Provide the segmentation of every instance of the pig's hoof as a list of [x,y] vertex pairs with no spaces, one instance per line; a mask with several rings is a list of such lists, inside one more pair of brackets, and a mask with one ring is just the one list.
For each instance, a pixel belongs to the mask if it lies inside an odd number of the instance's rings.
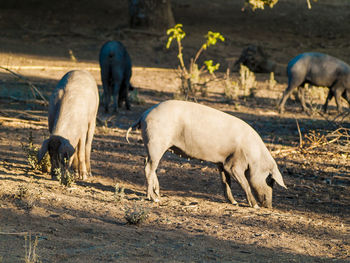
[[87,179],[87,175],[89,175],[85,172],[83,173],[79,176],[82,181],[83,179],[83,181]]
[[260,208],[258,204],[256,204],[252,207],[255,209],[259,209]]
[[160,201],[160,199],[158,198],[154,198],[146,197],[146,199],[152,202],[159,203]]
[[238,204],[239,203],[235,200],[232,200],[228,199],[228,202],[232,204],[233,205],[237,206]]

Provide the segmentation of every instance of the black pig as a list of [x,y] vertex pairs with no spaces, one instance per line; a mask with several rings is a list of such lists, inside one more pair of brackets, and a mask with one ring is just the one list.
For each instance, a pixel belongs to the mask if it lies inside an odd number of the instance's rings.
[[350,104],[350,66],[344,62],[334,57],[325,54],[314,52],[300,54],[294,58],[289,62],[287,67],[288,81],[288,86],[284,93],[279,105],[280,114],[284,112],[284,106],[293,89],[299,87],[298,94],[303,110],[307,112],[304,95],[304,84],[308,83],[312,85],[328,87],[329,91],[326,101],[323,107],[324,112],[326,112],[329,100],[334,96],[336,101],[338,111],[342,112],[341,97],[342,95]]
[[118,41],[107,41],[102,47],[100,51],[99,59],[101,71],[101,78],[103,86],[103,99],[105,110],[107,113],[110,102],[112,96],[113,98],[113,110],[117,113],[117,107],[121,107],[123,100],[125,101],[126,110],[130,110],[130,103],[128,97],[128,90],[132,88],[130,84],[130,79],[132,74],[131,65],[131,60],[129,55],[126,49],[123,44]]

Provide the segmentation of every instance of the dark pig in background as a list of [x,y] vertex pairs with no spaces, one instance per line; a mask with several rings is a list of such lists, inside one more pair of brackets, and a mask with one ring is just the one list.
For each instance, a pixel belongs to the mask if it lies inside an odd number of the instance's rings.
[[160,197],[159,184],[156,174],[157,167],[164,153],[170,148],[176,153],[217,164],[220,172],[224,194],[231,203],[237,204],[231,193],[231,177],[236,180],[245,192],[247,200],[250,206],[255,208],[259,206],[253,194],[254,193],[263,207],[272,207],[272,199],[273,185],[276,181],[280,186],[285,187],[284,181],[275,161],[266,147],[261,138],[253,128],[240,119],[215,109],[197,103],[173,100],[169,100],[156,105],[144,112],[136,123],[129,128],[126,136],[127,140],[130,130],[134,128],[141,128],[142,136],[147,155],[145,170],[147,185],[147,198],[158,202]]
[[130,84],[130,80],[132,73],[131,65],[131,60],[129,55],[126,49],[122,43],[118,41],[107,41],[102,47],[100,51],[99,60],[101,71],[101,78],[103,86],[103,97],[102,95],[105,111],[107,113],[112,95],[113,99],[113,110],[117,113],[117,108],[122,106],[123,101],[125,101],[126,110],[130,110],[130,103],[128,97],[128,91],[133,89]]
[[90,158],[91,148],[94,133],[99,101],[98,88],[95,80],[89,72],[81,70],[67,72],[59,82],[50,98],[48,116],[48,120],[50,137],[43,142],[38,154],[38,160],[40,161],[48,150],[51,162],[51,173],[54,179],[57,167],[63,173],[72,166],[79,175],[80,179],[86,179],[87,175],[91,176]]
[[341,97],[342,95],[350,104],[350,66],[344,62],[334,57],[325,54],[314,52],[300,54],[294,58],[289,62],[287,67],[288,81],[288,86],[284,93],[279,105],[279,109],[280,113],[283,113],[285,104],[293,89],[298,88],[298,94],[303,111],[307,112],[308,110],[305,103],[304,90],[304,85],[308,83],[315,86],[329,87],[329,92],[325,103],[323,107],[324,112],[327,112],[328,103],[334,95],[336,102],[338,111],[342,112]]

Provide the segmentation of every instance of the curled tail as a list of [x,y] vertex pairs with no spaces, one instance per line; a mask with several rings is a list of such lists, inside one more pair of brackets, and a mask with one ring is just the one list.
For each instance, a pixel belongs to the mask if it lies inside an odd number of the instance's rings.
[[128,137],[130,131],[135,128],[140,129],[141,127],[141,121],[145,119],[150,112],[156,107],[160,104],[155,104],[157,105],[154,105],[148,109],[140,116],[138,120],[129,127],[126,134],[126,139],[128,143],[130,143]]
[[142,117],[139,118],[139,119],[128,128],[126,135],[126,139],[129,145],[130,143],[130,142],[128,138],[130,131],[136,128],[139,129],[140,129],[141,125],[141,119]]

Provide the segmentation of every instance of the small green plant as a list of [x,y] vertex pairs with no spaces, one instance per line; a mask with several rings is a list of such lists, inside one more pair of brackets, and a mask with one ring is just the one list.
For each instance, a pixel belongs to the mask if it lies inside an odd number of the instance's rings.
[[[276,5],[279,0],[245,0],[245,6],[250,6],[253,11],[254,11],[257,9],[264,9],[265,6],[270,6],[268,7],[273,8],[275,4]],[[308,8],[310,9],[312,8],[311,4],[311,0],[306,0]],[[317,2],[319,0],[313,0],[313,2]]]
[[264,9],[265,6],[269,6],[271,8],[279,1],[277,0],[246,0],[246,5],[250,5],[250,6],[253,10],[260,9]]
[[[220,63],[214,64],[212,60],[205,61],[203,66],[201,67],[198,66],[197,61],[202,52],[208,48],[208,47],[216,44],[218,40],[225,41],[224,37],[220,33],[216,32],[208,31],[206,36],[206,41],[197,52],[194,57],[190,59],[189,67],[186,67],[183,57],[183,52],[182,40],[186,35],[182,28],[183,24],[177,24],[176,26],[167,30],[167,35],[169,35],[166,47],[169,48],[173,40],[177,40],[176,41],[178,48],[178,53],[177,57],[179,61],[179,65],[178,69],[180,80],[181,78],[180,94],[183,95],[186,100],[190,97],[195,95],[196,92],[199,91],[204,95],[206,94],[206,89],[208,82],[209,82],[216,78],[214,72],[219,69]],[[205,72],[209,72],[211,78],[203,78],[202,76]]]
[[49,154],[47,152],[41,162],[39,164],[37,157],[39,149],[38,147],[34,146],[33,142],[33,138],[32,131],[30,131],[28,141],[28,143],[26,144],[21,143],[22,148],[25,153],[27,157],[27,161],[29,165],[32,169],[39,170],[45,173],[49,171],[51,166]]
[[18,190],[15,196],[16,200],[17,199],[23,200],[28,198],[30,194],[28,185],[20,185],[18,188]]
[[240,88],[237,82],[232,80],[230,76],[230,70],[231,69],[227,68],[224,81],[224,96],[229,100],[234,100],[238,98],[239,90]]
[[277,81],[276,81],[274,76],[274,72],[270,72],[270,77],[268,83],[269,90],[270,88],[271,90],[274,89],[277,83]]
[[114,188],[115,188],[114,196],[114,200],[117,202],[120,202],[124,200],[125,196],[125,189],[124,187],[120,187],[119,184],[120,183],[117,183]]
[[110,130],[108,126],[108,121],[107,119],[103,121],[101,121],[101,126],[97,128],[100,133],[105,134],[109,134],[110,132]]
[[145,103],[145,100],[139,97],[139,94],[137,89],[135,87],[134,90],[129,93],[129,99],[132,103],[140,105]]
[[[63,172],[61,168],[55,168],[54,171],[54,173],[61,185],[63,185],[67,187],[71,187],[73,184],[75,180],[74,175],[68,168]],[[65,160],[66,164],[67,164],[68,160]],[[67,165],[65,166],[69,167]]]
[[241,96],[245,98],[254,96],[254,92],[256,88],[257,82],[254,73],[249,70],[250,69],[242,64],[240,65],[239,76],[238,81],[233,81],[230,76],[230,72],[228,68],[227,70],[224,85],[224,95],[227,99],[232,100],[234,100]]
[[36,199],[33,193],[31,193],[29,189],[29,185],[28,184],[26,185],[19,185],[17,191],[14,195],[14,202],[17,207],[26,211],[29,212],[34,208],[34,204],[36,200]]
[[125,219],[126,219],[128,224],[137,225],[138,225],[145,221],[148,217],[149,213],[149,209],[147,209],[140,205],[134,204],[135,205],[131,208],[127,208],[125,211]]
[[240,81],[241,88],[243,91],[243,96],[246,97],[250,96],[254,93],[252,92],[256,87],[256,83],[257,85],[255,74],[249,70],[250,69],[242,64],[241,64],[239,73],[240,75],[239,81]]
[[309,101],[309,104],[311,108],[311,111],[314,112],[318,111],[320,107],[319,106],[317,102],[320,101],[325,101],[328,92],[328,88],[326,87],[321,87],[306,85],[305,88],[305,99]]
[[35,240],[32,241],[31,233],[30,232],[26,235],[25,236],[25,259],[24,257],[25,263],[38,263],[42,262],[40,261],[38,256],[36,253],[36,249],[38,245],[38,236],[35,237]]

